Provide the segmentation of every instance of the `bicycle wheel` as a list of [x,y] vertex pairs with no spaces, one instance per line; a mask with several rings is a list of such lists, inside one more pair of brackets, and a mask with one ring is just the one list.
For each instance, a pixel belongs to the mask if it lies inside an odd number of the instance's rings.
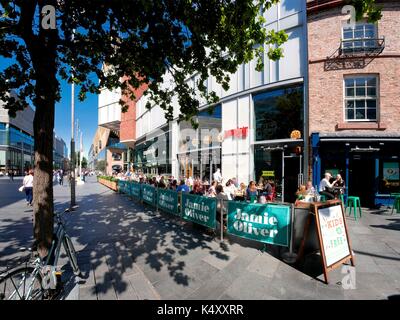
[[69,259],[69,261],[73,270],[75,275],[79,275],[80,274],[80,270],[78,265],[76,256],[76,252],[73,245],[71,238],[67,235],[65,235],[64,240],[64,247]]
[[42,286],[42,281],[41,276],[38,272],[35,276],[34,273],[34,267],[30,266],[22,266],[9,271],[4,274],[0,276],[0,300],[43,300],[45,291]]

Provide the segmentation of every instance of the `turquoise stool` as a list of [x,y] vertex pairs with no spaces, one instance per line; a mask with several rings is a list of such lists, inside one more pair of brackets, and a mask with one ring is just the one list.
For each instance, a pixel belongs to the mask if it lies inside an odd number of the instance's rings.
[[324,194],[320,195],[320,202],[326,202],[326,195],[322,195]]
[[359,209],[360,217],[361,219],[362,213],[361,208],[360,199],[359,197],[351,196],[349,196],[347,200],[346,207],[346,211],[347,213],[347,208],[350,208],[349,215],[350,216],[351,214],[352,208],[353,210],[355,220],[357,220],[357,209]]
[[344,206],[346,206],[344,199],[344,195],[342,194],[340,194],[340,199]]
[[391,214],[392,214],[392,216],[395,209],[397,214],[398,213],[400,212],[400,195],[395,195],[394,197],[394,201]]

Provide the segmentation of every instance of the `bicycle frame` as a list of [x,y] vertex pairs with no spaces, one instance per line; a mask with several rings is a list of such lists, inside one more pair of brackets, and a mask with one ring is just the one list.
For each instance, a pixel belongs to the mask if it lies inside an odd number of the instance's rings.
[[[33,278],[29,284],[26,296],[28,301],[32,299],[31,294],[35,280],[38,274],[44,266],[49,265],[49,264],[54,252],[54,260],[51,266],[57,266],[58,260],[60,255],[61,247],[62,243],[67,254],[68,249],[65,240],[66,232],[64,228],[65,224],[60,215],[57,214],[56,217],[57,222],[56,237],[57,238],[53,239],[51,247],[45,261],[44,261],[39,257],[34,260],[32,264],[33,264],[34,268],[33,272],[28,275]],[[15,290],[10,297],[11,300],[17,293],[21,298],[20,294],[19,289],[23,284],[25,292],[25,283],[27,275],[24,276],[19,283],[16,290]]]

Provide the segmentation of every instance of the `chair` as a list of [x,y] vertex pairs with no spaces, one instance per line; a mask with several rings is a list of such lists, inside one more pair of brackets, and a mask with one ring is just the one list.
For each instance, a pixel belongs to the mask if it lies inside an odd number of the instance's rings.
[[320,196],[320,202],[326,202],[327,200],[326,195],[322,194]]
[[351,196],[349,196],[347,200],[346,207],[346,211],[347,213],[347,208],[350,208],[349,213],[349,217],[351,214],[352,208],[353,210],[355,220],[357,220],[357,208],[359,211],[360,217],[361,219],[362,213],[361,208],[360,199],[359,197]]

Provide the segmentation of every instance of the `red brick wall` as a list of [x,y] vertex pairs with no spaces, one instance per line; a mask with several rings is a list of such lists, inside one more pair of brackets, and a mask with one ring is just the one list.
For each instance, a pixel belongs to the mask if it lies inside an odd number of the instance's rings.
[[[344,75],[375,74],[379,75],[380,97],[379,96],[378,117],[381,123],[379,128],[378,123],[362,130],[369,132],[380,130],[385,133],[394,132],[400,133],[400,2],[393,2],[384,4],[383,16],[378,25],[378,38],[385,36],[385,48],[381,55],[373,59],[366,59],[364,67],[357,67],[353,64],[348,64],[353,68],[325,71],[326,58],[332,55],[340,47],[341,33],[341,7],[336,8],[317,13],[309,14],[308,20],[309,60],[309,110],[310,132],[334,132],[340,130],[337,126],[344,122],[343,89],[343,83]],[[345,129],[349,133],[357,128]]]
[[133,90],[136,98],[134,102],[127,96],[123,96],[122,99],[128,103],[128,108],[127,112],[122,112],[121,116],[120,133],[120,141],[132,140],[136,140],[136,103],[142,96],[144,92],[148,86],[143,84],[140,88]]

